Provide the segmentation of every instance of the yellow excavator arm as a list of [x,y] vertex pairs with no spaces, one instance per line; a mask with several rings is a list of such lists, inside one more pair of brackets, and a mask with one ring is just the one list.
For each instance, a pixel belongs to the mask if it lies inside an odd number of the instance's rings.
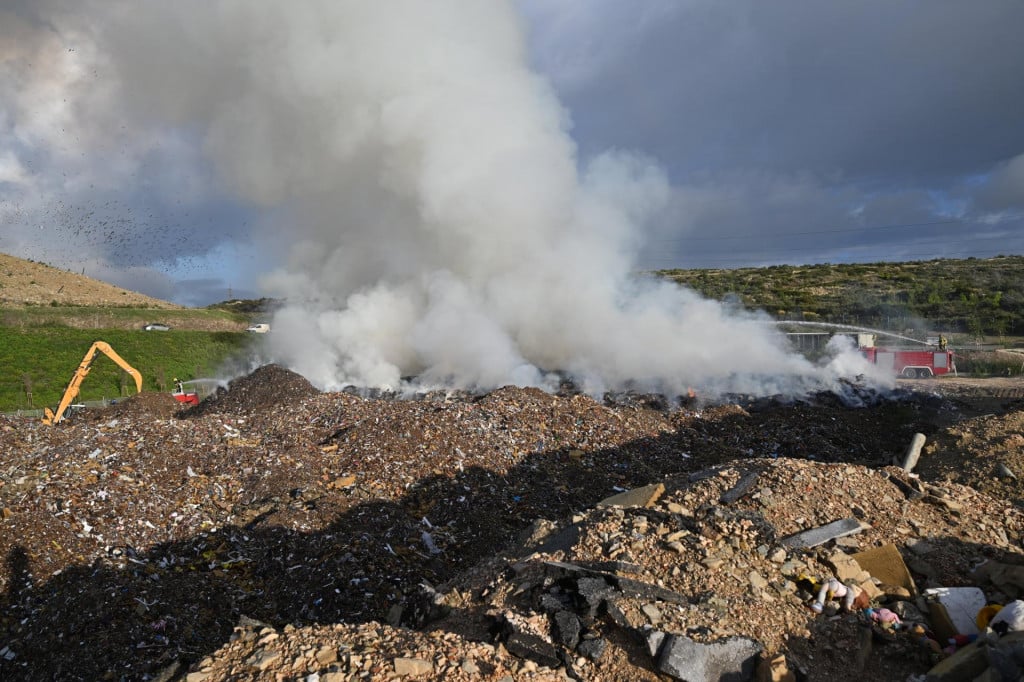
[[141,374],[112,349],[110,345],[102,341],[96,341],[92,345],[81,362],[64,393],[56,412],[46,408],[43,423],[51,425],[60,422],[68,407],[79,394],[81,383],[90,371],[92,362],[99,350],[109,357],[119,366],[133,377],[135,381],[137,392],[141,392],[143,383]]

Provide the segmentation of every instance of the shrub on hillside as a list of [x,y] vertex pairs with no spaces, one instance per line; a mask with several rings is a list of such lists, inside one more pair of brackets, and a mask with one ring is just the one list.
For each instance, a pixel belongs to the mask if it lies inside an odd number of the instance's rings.
[[997,351],[963,351],[957,353],[955,361],[958,372],[975,376],[1019,376],[1024,374],[1024,355]]

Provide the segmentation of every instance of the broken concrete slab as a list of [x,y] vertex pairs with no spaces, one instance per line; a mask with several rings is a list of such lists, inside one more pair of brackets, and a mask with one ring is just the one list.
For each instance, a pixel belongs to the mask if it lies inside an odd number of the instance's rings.
[[757,640],[741,637],[726,638],[707,643],[701,643],[684,636],[667,634],[659,651],[656,665],[659,671],[686,682],[739,682],[753,679],[758,659],[763,647]]
[[610,599],[606,601],[605,605],[607,616],[618,626],[622,628],[630,628],[634,626],[626,614],[618,605],[615,600]]
[[534,550],[538,553],[553,554],[560,551],[567,552],[571,550],[580,540],[580,528],[579,524],[573,523],[554,533],[539,544]]
[[653,506],[657,501],[665,492],[665,486],[661,483],[657,483],[638,488],[628,490],[612,496],[601,501],[597,506],[611,506],[627,508],[638,507],[644,508]]
[[538,606],[541,610],[547,613],[556,613],[567,610],[571,607],[572,597],[571,593],[566,592],[557,594],[553,594],[550,592],[540,595]]
[[[587,565],[555,561],[544,561],[544,566],[556,570],[563,575],[587,576],[601,579],[610,587],[628,596],[648,600],[658,600],[675,604],[689,604],[689,600],[685,595],[654,584],[591,568]],[[582,593],[584,585],[589,589],[600,586],[596,583],[581,583],[584,578],[577,578],[577,587]]]
[[673,604],[686,605],[690,603],[689,598],[682,594],[654,584],[622,577],[617,577],[617,587],[628,596],[651,600],[657,600]]
[[791,548],[811,548],[825,543],[831,540],[861,532],[864,528],[858,519],[852,517],[832,522],[823,526],[796,533],[779,540],[781,545]]
[[1010,597],[1015,599],[1024,597],[1024,566],[995,561],[986,561],[974,569],[973,576],[978,580],[987,580],[998,589]]
[[933,494],[923,496],[923,501],[924,501],[935,506],[944,508],[952,512],[962,512],[963,508],[962,504],[945,496]]
[[922,499],[925,495],[923,491],[919,490],[909,483],[895,476],[889,476],[888,480],[896,486],[904,495],[907,500],[914,501]]
[[645,641],[651,657],[656,659],[666,636],[665,632],[657,630],[649,629],[646,633]]
[[690,474],[687,479],[689,483],[694,483],[712,478],[718,475],[718,474],[721,469],[720,467],[711,467],[713,468],[704,469]]
[[577,591],[582,606],[586,606],[586,612],[591,616],[595,616],[599,613],[602,602],[616,594],[615,590],[603,577],[588,577],[579,577],[576,582]]
[[917,596],[917,590],[916,585],[897,547],[893,543],[851,555],[859,566],[865,570],[882,584],[906,589],[910,596]]
[[635,563],[614,560],[612,561],[582,562],[577,562],[579,566],[604,573],[629,574],[637,574],[642,572],[643,568]]
[[607,641],[599,638],[583,640],[577,647],[577,652],[593,661],[598,661],[604,653],[607,647]]
[[730,489],[722,493],[720,497],[720,503],[726,505],[731,504],[743,497],[753,486],[756,482],[760,474],[760,471],[751,471],[742,476],[736,484]]
[[844,583],[859,582],[860,575],[864,570],[853,557],[840,550],[834,552],[826,559],[826,563],[833,569],[833,573],[837,579]]
[[505,643],[505,648],[512,654],[520,658],[533,661],[540,665],[555,668],[559,666],[561,661],[553,644],[534,634],[525,632],[513,632]]
[[570,649],[574,649],[579,642],[582,630],[582,625],[577,615],[569,611],[559,611],[554,615],[555,627],[555,637],[565,646]]

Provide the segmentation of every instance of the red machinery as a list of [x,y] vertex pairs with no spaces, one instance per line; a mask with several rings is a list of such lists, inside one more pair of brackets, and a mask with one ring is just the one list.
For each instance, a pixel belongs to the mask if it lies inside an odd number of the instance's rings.
[[198,405],[200,401],[197,393],[179,392],[175,392],[171,394],[177,401],[185,404],[194,405]]
[[860,351],[868,361],[881,367],[890,368],[893,373],[910,378],[927,378],[933,376],[944,375],[956,371],[953,351],[937,348],[919,349],[907,349],[876,347],[861,347]]
[[174,380],[175,389],[171,395],[179,402],[189,405],[198,405],[200,401],[197,392],[189,392],[185,391],[183,382],[176,378]]

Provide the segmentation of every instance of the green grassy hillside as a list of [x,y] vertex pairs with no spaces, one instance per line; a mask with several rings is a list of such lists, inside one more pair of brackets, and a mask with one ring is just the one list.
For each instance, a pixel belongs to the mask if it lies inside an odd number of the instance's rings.
[[[761,309],[780,320],[831,322],[904,332],[912,327],[919,337],[927,331],[940,331],[965,338],[995,340],[1024,336],[1024,256],[1001,256],[996,258],[897,263],[768,267],[731,270],[669,270],[657,274],[686,285],[711,298],[733,301],[751,309]],[[214,375],[227,359],[246,356],[251,346],[265,340],[242,331],[258,311],[265,311],[272,302],[263,300],[254,302],[231,302],[206,309],[156,309],[118,306],[8,305],[0,307],[0,412],[56,405],[86,351],[95,340],[107,341],[126,361],[143,374],[145,391],[170,391],[173,377],[185,380]],[[82,387],[78,401],[110,399],[135,390],[114,362],[100,353]],[[170,332],[145,332],[140,329],[147,322],[163,322],[173,327]],[[998,362],[993,373],[1020,372],[1020,359],[1011,356],[1013,367]]]
[[[244,332],[209,332],[172,329],[169,333],[119,329],[79,329],[60,326],[0,327],[0,411],[55,407],[83,357],[95,340],[107,341],[121,357],[142,374],[144,381],[143,391],[171,391],[174,376],[184,380],[212,376],[223,363],[231,358],[245,356],[252,345],[262,340]],[[133,383],[111,359],[99,352],[82,386],[78,401],[110,399],[135,392]]]
[[0,327],[25,327],[58,326],[92,329],[140,330],[145,324],[156,322],[164,323],[176,330],[225,331],[243,331],[249,323],[249,314],[221,309],[189,309],[183,308],[170,310],[126,307],[76,306],[21,306],[0,308]]

